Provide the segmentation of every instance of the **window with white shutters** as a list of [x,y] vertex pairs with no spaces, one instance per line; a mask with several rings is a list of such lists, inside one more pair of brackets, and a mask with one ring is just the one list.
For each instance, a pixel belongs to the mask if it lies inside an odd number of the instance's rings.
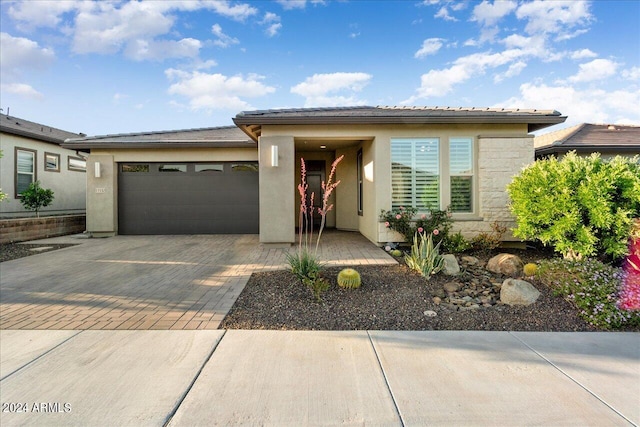
[[392,208],[407,207],[414,207],[421,211],[427,211],[431,208],[439,209],[440,202],[439,138],[434,138],[391,139],[392,181]]

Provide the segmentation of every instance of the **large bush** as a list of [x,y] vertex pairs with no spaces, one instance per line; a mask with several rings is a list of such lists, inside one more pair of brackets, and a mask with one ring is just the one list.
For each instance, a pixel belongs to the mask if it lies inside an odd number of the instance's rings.
[[516,218],[517,226],[513,231],[514,236],[530,240],[538,240],[553,247],[566,258],[577,259],[596,254],[606,254],[615,259],[624,257],[627,252],[627,245],[633,218],[640,216],[640,166],[638,157],[632,158],[616,157],[606,162],[597,153],[587,157],[579,157],[572,151],[561,159],[551,158],[537,161],[523,170],[507,187],[511,201],[510,208]]

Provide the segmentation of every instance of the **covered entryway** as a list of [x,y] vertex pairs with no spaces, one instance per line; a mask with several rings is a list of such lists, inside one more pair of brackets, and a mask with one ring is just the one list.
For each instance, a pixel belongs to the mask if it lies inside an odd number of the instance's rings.
[[205,162],[201,163],[118,163],[118,218],[119,234],[135,235],[174,234],[249,234],[259,233],[259,175],[257,162]]

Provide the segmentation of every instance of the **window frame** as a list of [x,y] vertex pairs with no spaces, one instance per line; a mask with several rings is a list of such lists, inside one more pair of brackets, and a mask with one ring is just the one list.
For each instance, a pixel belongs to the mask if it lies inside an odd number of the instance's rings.
[[[86,173],[86,159],[85,159],[81,157],[71,156],[69,155],[67,160],[68,160],[67,164],[68,168],[69,171],[84,172]],[[85,162],[85,166],[84,168],[80,168],[74,167],[71,165],[71,160],[79,160]]]
[[14,152],[14,196],[16,199],[20,199],[21,195],[18,191],[18,175],[20,174],[18,170],[18,154],[20,151],[32,154],[31,155],[33,160],[32,167],[31,179],[30,184],[37,181],[37,150],[30,149],[21,147],[15,147]]
[[[58,174],[61,170],[60,165],[60,154],[48,152],[44,152],[44,170],[48,172],[58,172]],[[47,158],[49,156],[56,159],[56,167],[54,168],[49,168]]]
[[[453,198],[451,181],[453,177],[466,177],[470,178],[471,189],[470,194],[470,211],[452,211],[452,214],[457,215],[471,215],[476,212],[475,205],[477,197],[476,192],[476,174],[476,155],[474,138],[469,136],[453,136],[448,138],[448,158],[447,165],[449,166],[448,175],[448,187],[447,191],[448,199],[448,205],[451,206],[452,200]],[[450,165],[451,165],[451,148],[452,142],[461,142],[463,141],[469,143],[470,165],[470,171],[466,173],[452,173]]]

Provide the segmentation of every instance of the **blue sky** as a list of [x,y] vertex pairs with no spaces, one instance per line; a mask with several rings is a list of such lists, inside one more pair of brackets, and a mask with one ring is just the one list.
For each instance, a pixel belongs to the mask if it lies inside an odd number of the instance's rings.
[[229,125],[232,117],[242,110],[278,108],[373,105],[462,106],[555,109],[568,116],[565,126],[582,122],[640,124],[640,1],[464,1],[450,0],[398,1],[333,1],[329,0],[255,1],[15,1],[1,0],[0,91],[1,112],[63,129],[88,135]]

